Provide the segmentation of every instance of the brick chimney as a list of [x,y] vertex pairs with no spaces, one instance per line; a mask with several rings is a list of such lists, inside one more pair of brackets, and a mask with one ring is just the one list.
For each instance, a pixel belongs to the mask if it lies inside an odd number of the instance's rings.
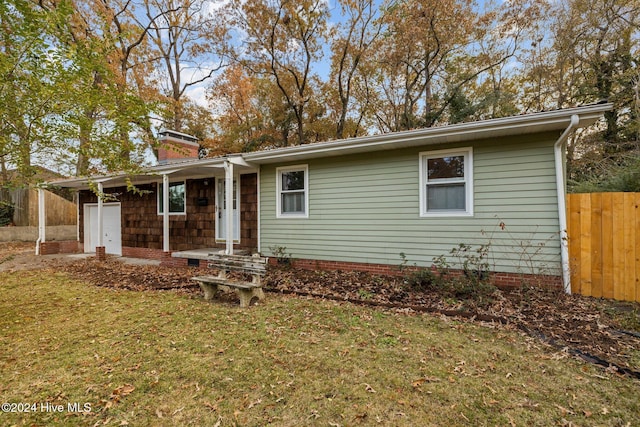
[[176,161],[191,159],[198,159],[199,144],[196,137],[182,133],[170,130],[164,130],[159,133],[158,143],[159,141],[158,153],[157,155],[159,164],[164,164]]

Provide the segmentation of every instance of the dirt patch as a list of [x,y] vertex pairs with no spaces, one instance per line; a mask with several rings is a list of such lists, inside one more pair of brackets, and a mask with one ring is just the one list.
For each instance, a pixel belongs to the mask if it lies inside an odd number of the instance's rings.
[[0,272],[9,272],[13,271],[37,269],[53,267],[63,264],[77,261],[78,257],[83,255],[70,256],[68,255],[51,255],[41,256],[35,255],[35,244],[31,242],[16,242],[4,243],[0,243]]
[[[468,319],[494,323],[497,327],[516,328],[560,348],[565,347],[570,354],[594,356],[598,360],[607,362],[640,373],[640,304],[597,299],[528,287],[506,292],[496,290],[490,299],[479,302],[472,300],[460,300],[442,295],[433,289],[417,290],[409,287],[401,277],[378,276],[360,272],[336,272],[283,269],[270,269],[265,278],[265,288],[273,292],[292,293],[414,311],[427,311],[463,317]],[[99,286],[136,290],[182,289],[186,292],[201,292],[190,279],[194,274],[194,270],[186,269],[124,264],[113,257],[101,263],[92,258],[79,260],[68,257],[35,257],[31,252],[31,245],[0,245],[0,271],[41,268],[45,267],[65,271],[73,276]]]

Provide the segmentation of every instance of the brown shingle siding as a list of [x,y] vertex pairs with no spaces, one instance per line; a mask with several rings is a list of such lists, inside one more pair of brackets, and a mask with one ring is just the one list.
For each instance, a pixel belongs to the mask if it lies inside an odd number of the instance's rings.
[[[215,179],[186,180],[186,215],[170,215],[170,250],[174,251],[203,248],[224,247],[224,244],[216,243],[215,238],[216,217],[215,200]],[[143,194],[128,192],[125,187],[105,189],[105,193],[116,195],[116,201],[121,202],[122,248],[135,248],[162,249],[163,217],[157,213],[157,197],[158,183],[138,185]],[[254,250],[257,246],[257,174],[241,175],[241,243],[239,247]],[[97,196],[89,191],[80,191],[80,240],[84,242],[84,203],[97,203]]]

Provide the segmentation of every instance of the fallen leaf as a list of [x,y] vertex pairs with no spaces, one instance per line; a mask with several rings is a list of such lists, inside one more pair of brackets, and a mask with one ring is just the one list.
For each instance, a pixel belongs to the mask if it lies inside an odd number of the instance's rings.
[[135,387],[130,384],[126,384],[113,390],[111,395],[110,397],[112,402],[117,402],[121,399],[119,398],[128,395],[135,390]]
[[362,384],[365,385],[366,389],[366,391],[372,393],[376,393],[376,390],[372,388],[369,384],[365,383]]
[[574,412],[557,404],[555,404],[556,407],[561,410],[562,414],[563,415],[567,414],[574,415]]
[[440,381],[440,379],[435,377],[423,377],[413,381],[412,385],[415,389],[416,388],[422,385],[423,383],[438,382]]
[[213,411],[217,411],[218,408],[217,405],[214,405],[207,401],[203,402],[204,406],[212,410]]
[[250,403],[248,406],[248,409],[250,409],[259,404],[262,402],[262,399],[259,399],[255,401]]

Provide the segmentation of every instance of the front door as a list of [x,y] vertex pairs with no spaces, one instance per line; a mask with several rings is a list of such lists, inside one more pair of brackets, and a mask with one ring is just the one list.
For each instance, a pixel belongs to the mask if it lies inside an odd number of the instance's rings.
[[[217,214],[216,227],[216,240],[225,240],[226,236],[227,219],[226,212],[226,194],[225,190],[226,186],[226,179],[222,178],[215,179],[217,183],[216,200],[216,210]],[[239,242],[240,238],[240,225],[239,204],[238,202],[240,198],[237,179],[234,177],[233,186],[233,237],[234,241]]]

